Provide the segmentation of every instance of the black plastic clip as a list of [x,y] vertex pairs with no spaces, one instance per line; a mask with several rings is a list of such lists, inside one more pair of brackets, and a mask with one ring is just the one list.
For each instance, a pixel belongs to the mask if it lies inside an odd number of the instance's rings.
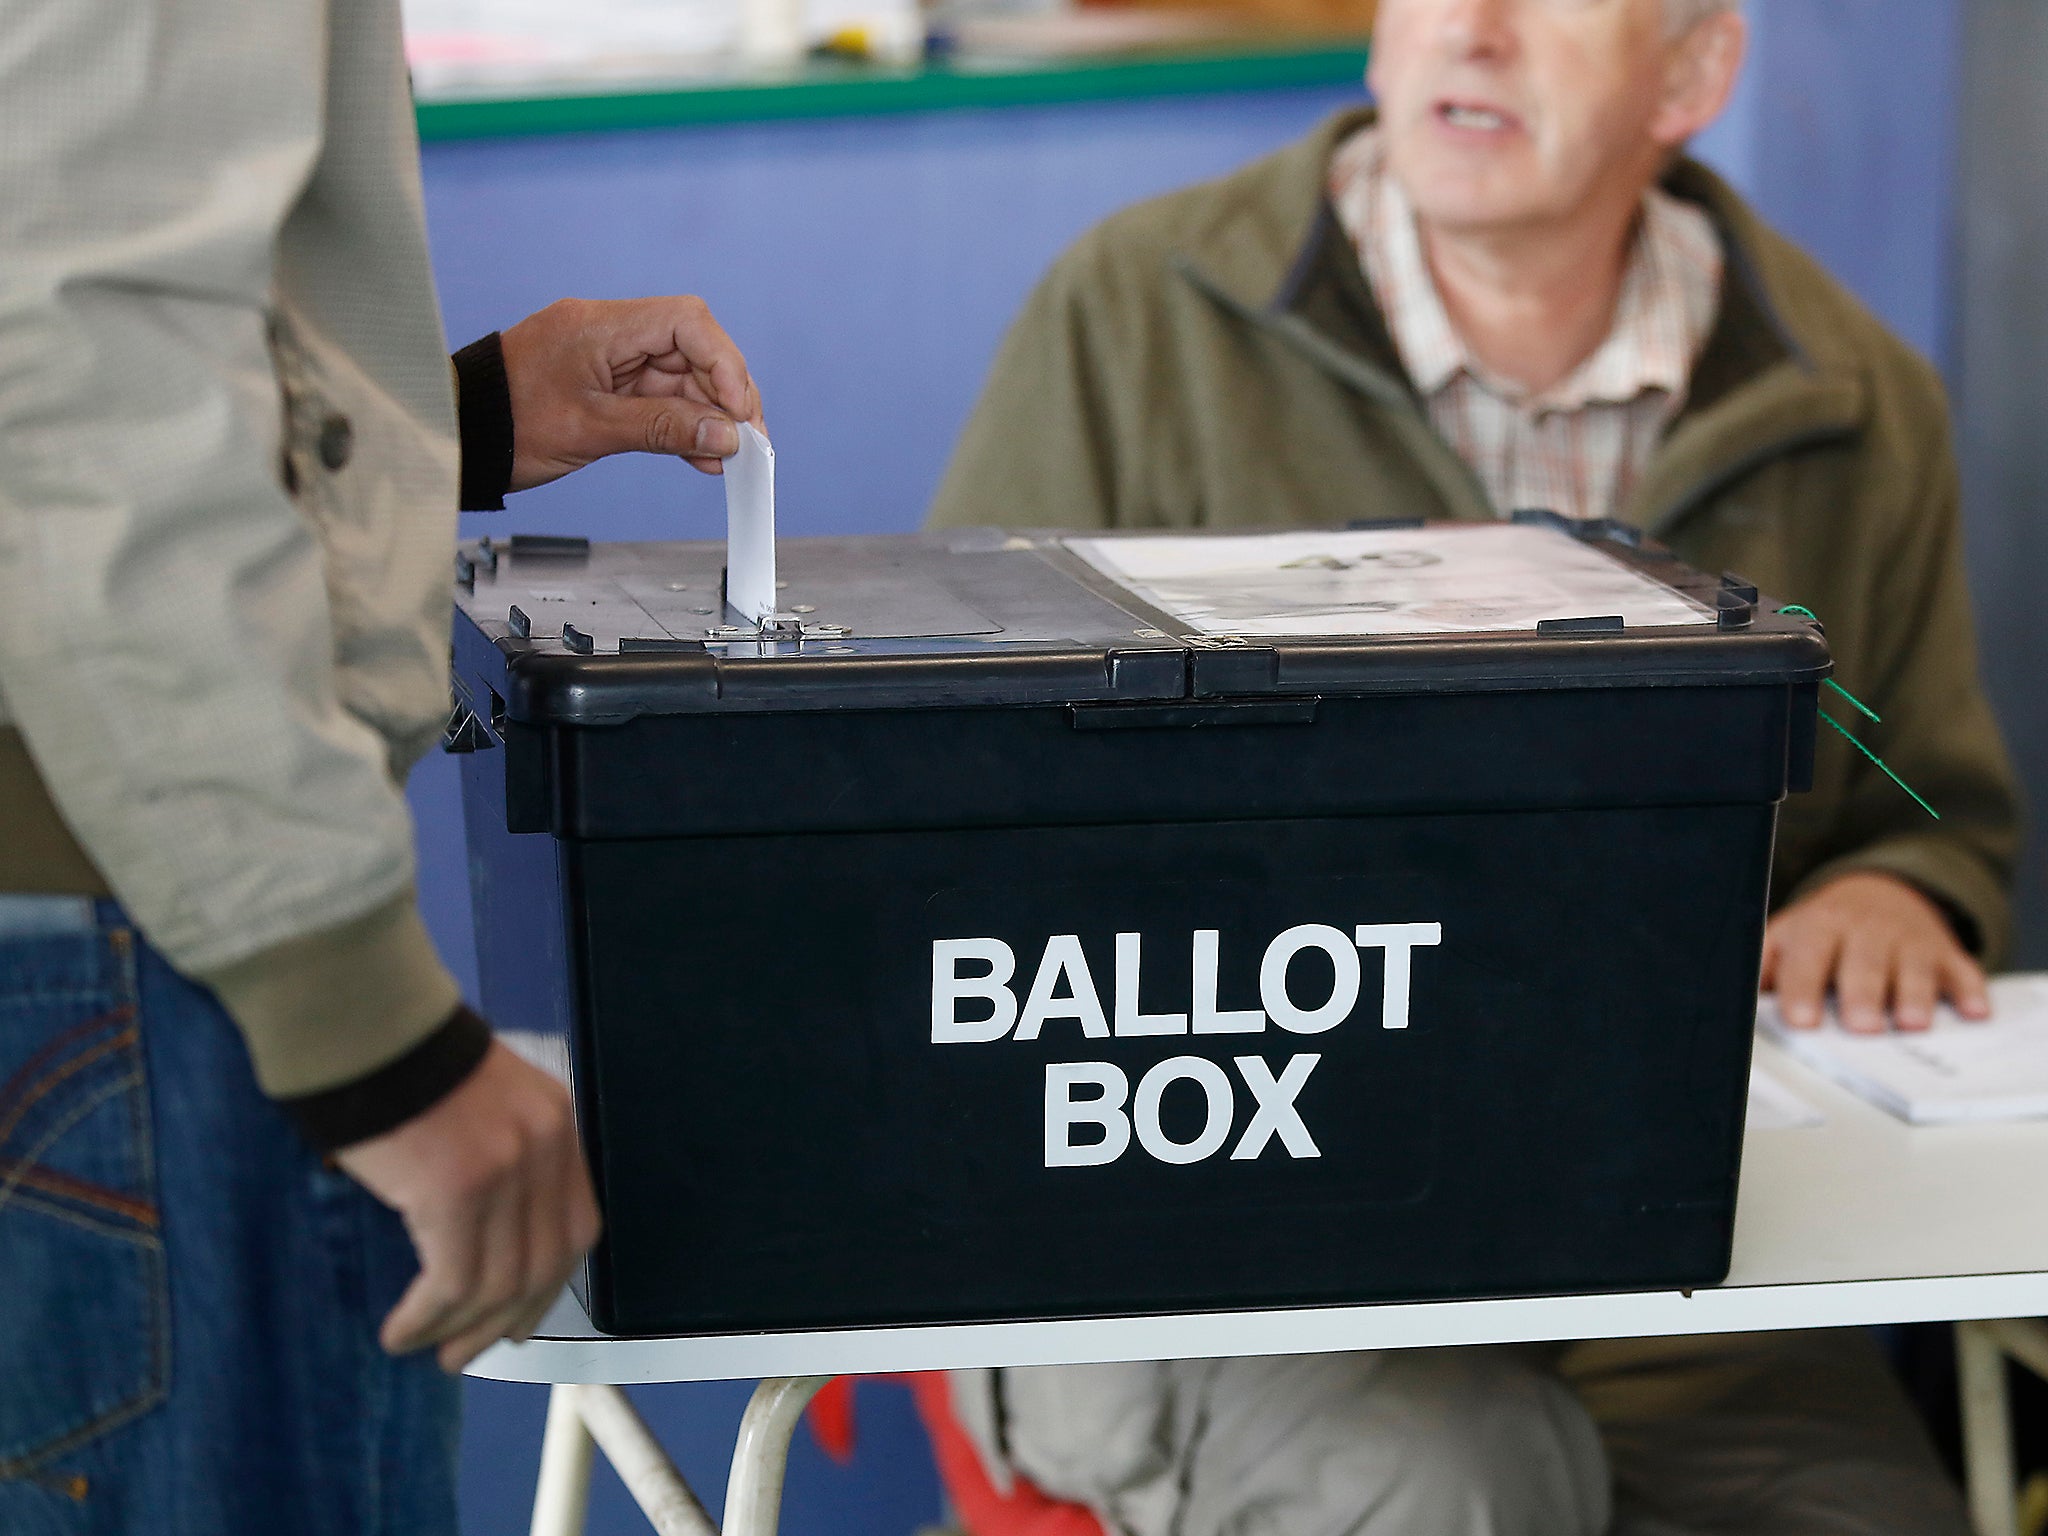
[[531,638],[531,622],[527,614],[517,604],[510,606],[507,617],[507,623],[514,633],[524,638]]
[[454,706],[444,728],[442,747],[444,752],[451,754],[464,754],[493,749],[496,743],[481,720],[466,702],[458,702]]
[[619,647],[620,654],[706,654],[706,648],[703,640],[656,637],[627,637],[620,640]]
[[1516,508],[1510,514],[1510,523],[1527,526],[1545,526],[1568,532],[1575,532],[1574,521],[1551,509],[1543,508]]
[[1389,517],[1355,519],[1345,523],[1345,531],[1411,531],[1423,529],[1427,522],[1422,516],[1389,516]]
[[1536,626],[1538,634],[1595,634],[1620,633],[1625,630],[1625,622],[1622,615],[1543,619]]
[[1610,518],[1601,518],[1582,521],[1577,526],[1580,537],[1590,540],[1597,539],[1619,544],[1632,549],[1641,547],[1646,539],[1641,530],[1629,524]]
[[1756,585],[1733,573],[1723,573],[1721,580],[1723,592],[1735,592],[1744,600],[1755,605],[1760,599],[1760,591]]
[[499,549],[488,535],[479,539],[477,546],[476,562],[495,576],[499,566]]
[[1209,646],[1199,647],[1186,653],[1186,666],[1190,693],[1199,698],[1239,695],[1263,695],[1275,693],[1280,685],[1280,652],[1273,646],[1248,643],[1237,637],[1213,637]]
[[1754,598],[1755,588],[1748,589],[1752,596],[1745,597],[1741,588],[1725,587],[1717,595],[1717,628],[1723,632],[1748,629],[1754,620],[1757,605]]
[[561,641],[565,648],[574,653],[588,655],[594,653],[595,645],[593,637],[582,631],[572,624],[564,623],[561,632]]
[[1749,629],[1757,619],[1757,604],[1731,588],[1722,588],[1714,620],[1714,629]]
[[476,579],[476,566],[474,562],[459,551],[455,554],[455,579],[458,584],[473,593]]
[[513,534],[510,541],[510,552],[516,557],[588,557],[591,542],[584,536]]

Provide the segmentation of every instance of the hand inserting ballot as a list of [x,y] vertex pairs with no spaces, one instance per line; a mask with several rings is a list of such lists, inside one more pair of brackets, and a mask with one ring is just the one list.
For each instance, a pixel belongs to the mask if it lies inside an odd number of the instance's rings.
[[704,473],[717,474],[738,446],[737,422],[747,421],[764,430],[760,398],[742,354],[699,297],[683,296],[609,301],[563,299],[503,331],[502,347],[513,420],[512,491],[540,486],[610,454],[644,452],[680,457]]
[[1938,1002],[1949,1001],[1967,1019],[1987,1019],[1991,1008],[1984,971],[1963,947],[1940,908],[1916,888],[1893,875],[1863,870],[1833,880],[1788,906],[1771,920],[1765,935],[1762,989],[1775,992],[1784,1019],[1794,1028],[1814,1028],[1821,1022],[1826,995],[1833,990],[1843,1027],[1858,1033],[1881,1033],[1891,1024],[1906,1032],[1928,1029]]

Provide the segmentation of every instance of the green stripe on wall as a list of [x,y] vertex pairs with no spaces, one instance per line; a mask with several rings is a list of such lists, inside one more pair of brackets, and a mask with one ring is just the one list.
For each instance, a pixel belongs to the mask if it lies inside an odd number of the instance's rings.
[[892,72],[865,66],[819,62],[786,80],[510,97],[452,98],[419,102],[416,112],[422,139],[439,140],[617,130],[667,126],[1019,106],[1334,85],[1360,80],[1368,57],[1363,41],[1355,44],[1041,65],[936,67]]

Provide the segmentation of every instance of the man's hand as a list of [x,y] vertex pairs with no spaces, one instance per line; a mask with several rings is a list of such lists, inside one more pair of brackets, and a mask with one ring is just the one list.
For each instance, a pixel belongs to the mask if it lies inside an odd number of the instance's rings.
[[565,1091],[558,1082],[495,1042],[474,1072],[440,1102],[398,1128],[335,1154],[342,1169],[402,1216],[420,1259],[421,1271],[383,1323],[381,1344],[394,1355],[438,1344],[440,1367],[454,1374],[501,1337],[526,1338],[565,1284],[575,1264],[597,1238],[599,1219]]
[[547,483],[603,457],[627,451],[679,456],[701,471],[715,475],[738,447],[737,422],[747,421],[764,430],[760,400],[741,353],[698,297],[666,297],[616,301],[560,300],[501,333],[513,417],[514,453],[509,489],[516,491]]
[[1814,1028],[1822,1021],[1825,996],[1832,987],[1844,1027],[1859,1033],[1881,1033],[1887,1028],[1887,1013],[1901,1031],[1928,1029],[1937,1003],[1947,999],[1967,1018],[1988,1018],[1990,1007],[1984,971],[1963,948],[1938,906],[1908,883],[1885,873],[1857,872],[1835,879],[1778,914],[1766,928],[1762,989],[1775,992],[1782,1016],[1794,1028]]

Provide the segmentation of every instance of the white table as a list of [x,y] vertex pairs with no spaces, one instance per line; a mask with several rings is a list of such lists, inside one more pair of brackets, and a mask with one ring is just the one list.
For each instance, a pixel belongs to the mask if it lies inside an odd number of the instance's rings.
[[[2048,1313],[2048,1123],[1912,1129],[1860,1101],[1759,1040],[1758,1064],[1826,1117],[1820,1126],[1754,1131],[1747,1137],[1731,1272],[1724,1285],[1687,1292],[1661,1291],[1126,1318],[892,1328],[680,1339],[613,1339],[598,1334],[566,1295],[527,1344],[495,1346],[471,1370],[487,1378],[555,1384],[536,1506],[535,1536],[579,1531],[593,1433],[634,1490],[661,1532],[716,1533],[615,1386],[624,1384],[766,1377],[742,1427],[725,1523],[726,1536],[773,1536],[786,1443],[812,1391],[832,1375],[953,1368],[1321,1352],[1500,1342],[1734,1332],[1908,1322],[2023,1319]],[[1961,1335],[1972,1501],[1983,1536],[2005,1536],[2012,1530],[2011,1455],[1997,1383],[2003,1353],[2048,1364],[2048,1331],[2005,1323]]]

